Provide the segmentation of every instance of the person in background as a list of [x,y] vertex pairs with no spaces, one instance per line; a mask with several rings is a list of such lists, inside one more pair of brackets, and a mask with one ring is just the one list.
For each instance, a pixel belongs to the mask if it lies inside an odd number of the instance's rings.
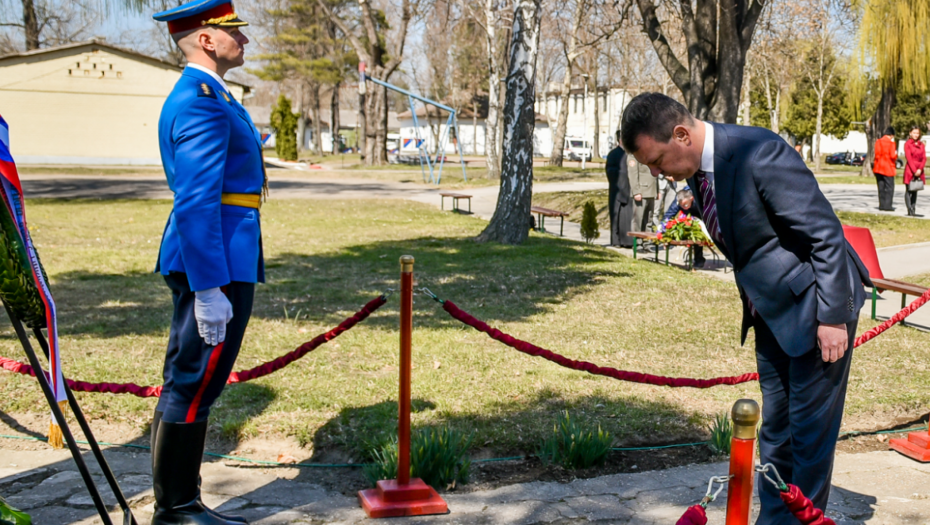
[[628,155],[627,160],[631,189],[633,197],[634,218],[632,227],[632,231],[646,231],[652,215],[658,193],[658,181],[651,174],[649,168],[637,161],[632,155]]
[[873,165],[873,171],[877,182],[880,211],[894,211],[893,205],[894,187],[894,178],[896,174],[896,166],[897,154],[894,136],[895,132],[894,128],[889,126],[885,131],[884,135],[876,141],[874,149],[875,158]]
[[608,211],[610,220],[611,246],[632,248],[632,238],[627,235],[633,220],[633,209],[630,191],[630,181],[627,168],[626,153],[620,146],[620,133],[618,129],[617,134],[617,146],[607,155],[605,167],[609,184]]
[[[681,212],[690,215],[695,218],[700,219],[700,213],[697,207],[693,206],[694,200],[693,192],[691,191],[689,186],[685,186],[684,188],[676,193],[676,199],[666,212],[662,222],[667,221],[675,217]],[[693,266],[696,268],[702,268],[705,264],[706,260],[703,255],[703,246],[693,246],[694,261]]]
[[908,216],[919,216],[916,212],[916,204],[917,190],[910,190],[911,183],[919,180],[921,184],[925,184],[926,148],[926,144],[920,140],[921,135],[921,131],[920,127],[915,126],[910,130],[909,137],[905,143],[904,148],[906,161],[904,173],[905,197],[905,201]]
[[658,177],[658,194],[651,219],[651,223],[657,227],[662,224],[663,220],[664,211],[675,204],[677,192],[677,183],[673,180],[663,177]]

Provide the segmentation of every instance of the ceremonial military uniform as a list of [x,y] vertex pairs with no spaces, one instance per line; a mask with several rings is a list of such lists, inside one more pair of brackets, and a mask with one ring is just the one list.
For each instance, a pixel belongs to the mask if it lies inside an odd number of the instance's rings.
[[[204,507],[200,500],[199,473],[210,407],[221,393],[234,364],[251,312],[255,282],[264,282],[264,272],[259,209],[266,184],[260,136],[245,109],[231,96],[222,78],[209,68],[189,63],[163,107],[159,123],[159,146],[168,184],[174,194],[173,208],[165,228],[155,271],[163,275],[172,293],[174,308],[164,369],[164,384],[152,426],[153,474],[156,502],[153,524],[219,524],[244,523],[244,519],[224,516]],[[245,25],[235,14],[228,0],[200,0],[154,15],[155,20],[167,21],[173,34],[208,25],[223,27]],[[218,344],[208,344],[198,324],[196,308],[200,293],[221,290],[233,310]]]

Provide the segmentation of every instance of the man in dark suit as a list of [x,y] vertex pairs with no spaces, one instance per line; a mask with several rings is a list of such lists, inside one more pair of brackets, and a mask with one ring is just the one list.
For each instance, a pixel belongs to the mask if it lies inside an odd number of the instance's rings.
[[[654,176],[665,175],[688,183],[695,193],[695,202],[716,245],[732,264],[743,307],[742,342],[750,326],[755,329],[757,361],[763,400],[760,447],[762,463],[773,463],[786,482],[797,484],[819,509],[825,509],[829,495],[835,445],[841,423],[858,313],[865,300],[863,283],[871,287],[867,271],[845,238],[839,221],[801,157],[781,138],[767,129],[701,122],[693,118],[686,108],[669,97],[656,93],[644,93],[634,98],[624,111],[621,129],[624,148],[649,168]],[[773,486],[759,479],[761,510],[758,524],[797,524]]]
[[618,247],[632,247],[632,238],[628,236],[633,217],[633,209],[631,201],[631,192],[626,160],[626,153],[620,145],[620,133],[618,129],[617,134],[617,146],[610,151],[606,159],[605,168],[609,184],[608,207],[611,234],[610,245]]

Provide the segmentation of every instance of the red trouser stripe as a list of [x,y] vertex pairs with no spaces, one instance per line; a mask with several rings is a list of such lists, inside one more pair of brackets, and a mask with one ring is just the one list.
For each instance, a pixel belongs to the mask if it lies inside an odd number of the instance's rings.
[[186,423],[191,423],[195,422],[196,417],[203,394],[208,385],[211,380],[223,349],[225,343],[219,343],[213,350],[209,359],[206,372],[198,391],[193,400],[186,416]]

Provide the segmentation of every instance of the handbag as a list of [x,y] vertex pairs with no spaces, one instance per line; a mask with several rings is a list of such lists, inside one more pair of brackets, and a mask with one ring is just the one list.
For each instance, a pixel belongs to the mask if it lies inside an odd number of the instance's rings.
[[922,179],[915,177],[908,183],[907,187],[908,191],[922,191],[925,185]]

